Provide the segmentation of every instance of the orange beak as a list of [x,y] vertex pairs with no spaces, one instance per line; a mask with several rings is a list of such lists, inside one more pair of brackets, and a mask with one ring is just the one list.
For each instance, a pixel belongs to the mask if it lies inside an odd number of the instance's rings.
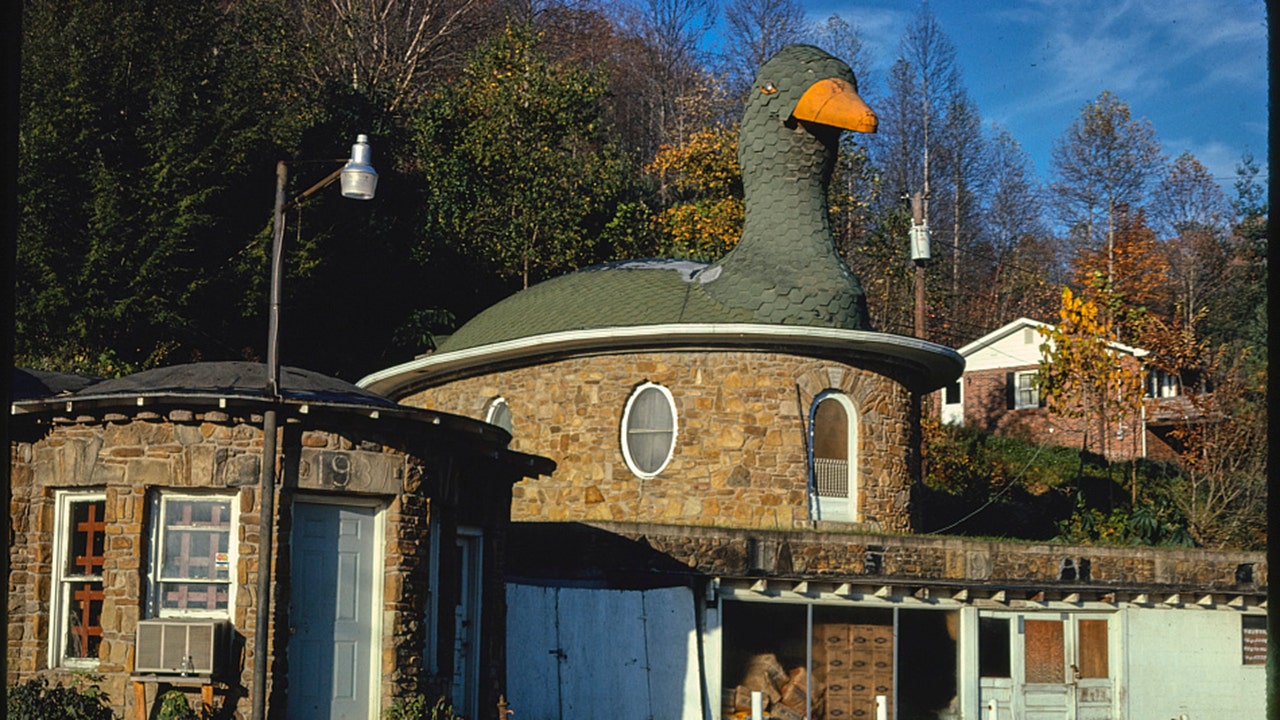
[[798,121],[818,123],[856,132],[875,133],[878,120],[873,110],[864,102],[850,83],[842,79],[830,78],[815,83],[803,94],[792,114]]

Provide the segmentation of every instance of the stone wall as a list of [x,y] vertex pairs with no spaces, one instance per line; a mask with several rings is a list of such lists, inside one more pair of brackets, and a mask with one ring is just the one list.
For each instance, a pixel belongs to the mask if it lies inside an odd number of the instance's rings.
[[[235,418],[219,411],[199,415],[177,410],[165,416],[89,418],[56,426],[12,445],[11,572],[8,581],[8,684],[43,675],[52,683],[71,681],[73,670],[48,667],[56,491],[68,489],[104,491],[107,534],[103,572],[102,638],[96,671],[117,715],[133,717],[135,702],[130,677],[134,667],[136,625],[146,606],[151,504],[157,490],[214,490],[232,494],[238,511],[237,564],[232,570],[234,649],[229,689],[218,692],[214,702],[234,708],[232,717],[246,717],[250,710],[260,546],[258,477],[262,451],[260,418]],[[440,587],[429,588],[427,531],[438,516],[424,479],[424,460],[383,443],[385,438],[300,428],[288,423],[282,433],[283,470],[275,506],[279,538],[275,545],[275,628],[269,640],[273,659],[268,672],[271,704],[282,701],[286,660],[274,651],[287,625],[289,509],[293,492],[336,493],[335,479],[322,470],[338,454],[352,473],[342,480],[341,493],[380,498],[385,507],[383,635],[380,648],[383,683],[376,692],[384,707],[396,697],[420,690],[447,691],[448,677],[427,677],[422,662],[426,602],[433,590],[446,599],[457,595],[456,581],[442,573]],[[146,684],[147,704],[154,703],[158,686]],[[503,535],[494,532],[489,539],[499,548]],[[457,518],[445,520],[447,539]],[[448,674],[452,655],[442,658]],[[489,574],[500,579],[499,567]]]
[[[805,431],[809,406],[818,393],[832,388],[850,396],[860,416],[858,444],[859,502],[866,527],[901,532],[910,531],[909,489],[917,472],[918,437],[912,432],[919,411],[910,393],[897,382],[878,374],[840,363],[778,353],[714,351],[675,351],[604,355],[558,361],[460,380],[407,397],[403,403],[483,419],[487,403],[499,396],[506,400],[513,416],[513,449],[548,456],[559,465],[552,477],[526,481],[514,489],[513,520],[655,521],[684,524],[791,529],[810,527]],[[678,431],[674,458],[657,477],[641,480],[628,470],[620,448],[620,425],[626,401],[635,388],[646,381],[664,385],[675,397]]]
[[843,582],[899,583],[909,592],[911,583],[978,589],[1018,588],[1033,591],[1054,587],[1099,592],[1152,593],[1154,603],[1166,601],[1173,592],[1185,594],[1179,601],[1192,606],[1208,594],[1253,596],[1254,604],[1265,597],[1269,570],[1264,553],[1145,547],[1103,547],[979,540],[966,538],[856,533],[759,531],[715,528],[691,528],[653,524],[591,523],[595,528],[631,539],[642,539],[652,550],[672,558],[706,576],[728,578],[774,577],[778,579]]

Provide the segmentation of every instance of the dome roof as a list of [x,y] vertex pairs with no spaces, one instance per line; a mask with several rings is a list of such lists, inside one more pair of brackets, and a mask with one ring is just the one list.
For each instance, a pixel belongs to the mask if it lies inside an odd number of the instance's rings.
[[[234,398],[250,400],[269,400],[266,366],[261,363],[238,361],[219,361],[184,364],[157,368],[91,384],[65,397],[70,400],[109,400],[115,398],[155,397],[190,398]],[[399,407],[383,397],[347,382],[312,371],[291,367],[281,367],[281,397],[286,401],[377,408],[394,408]]]
[[439,352],[451,352],[506,341],[565,331],[690,323],[751,323],[868,330],[863,293],[857,279],[837,254],[827,221],[826,190],[841,128],[791,121],[793,111],[804,93],[823,80],[839,81],[855,96],[854,77],[846,64],[812,45],[794,45],[784,48],[761,68],[744,115],[738,154],[744,177],[746,216],[741,240],[725,257],[711,265],[681,260],[634,260],[593,267],[540,283],[486,309],[441,344]]

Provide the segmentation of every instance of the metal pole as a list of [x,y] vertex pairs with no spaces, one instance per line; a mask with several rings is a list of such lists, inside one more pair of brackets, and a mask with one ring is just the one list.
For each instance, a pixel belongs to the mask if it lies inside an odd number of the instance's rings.
[[278,416],[275,404],[280,398],[279,337],[279,312],[283,267],[284,214],[288,170],[285,161],[277,163],[277,179],[273,223],[272,269],[268,328],[267,359],[268,389],[272,406],[264,413],[262,455],[260,473],[258,573],[252,685],[252,720],[265,720],[268,665],[268,654],[271,599],[273,536],[273,521],[275,501]]

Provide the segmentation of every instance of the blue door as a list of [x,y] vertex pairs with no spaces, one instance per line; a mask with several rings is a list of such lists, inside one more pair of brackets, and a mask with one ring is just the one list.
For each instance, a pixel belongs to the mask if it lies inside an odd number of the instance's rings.
[[312,720],[336,719],[357,720],[371,717],[374,650],[375,584],[383,575],[376,571],[376,508],[300,502],[294,504],[290,585],[287,706],[289,718]]

